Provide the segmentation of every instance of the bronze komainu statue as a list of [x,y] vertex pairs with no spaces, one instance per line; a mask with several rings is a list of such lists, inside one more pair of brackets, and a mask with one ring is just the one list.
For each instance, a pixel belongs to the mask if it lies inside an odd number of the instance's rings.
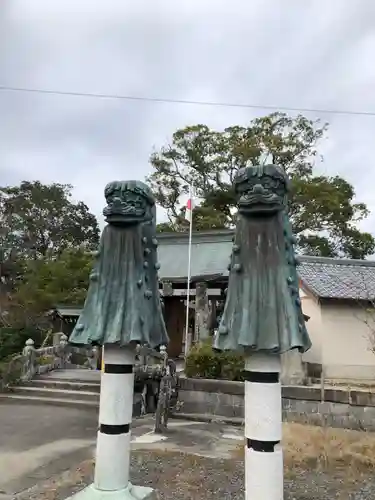
[[296,268],[298,261],[295,255],[294,248],[296,241],[293,235],[287,211],[288,178],[282,168],[273,165],[247,167],[239,170],[234,182],[235,191],[238,197],[238,215],[229,268],[229,283],[226,301],[218,332],[214,341],[214,347],[221,350],[262,351],[280,353],[296,348],[303,352],[310,348],[311,344],[306,328],[299,295],[299,285]]

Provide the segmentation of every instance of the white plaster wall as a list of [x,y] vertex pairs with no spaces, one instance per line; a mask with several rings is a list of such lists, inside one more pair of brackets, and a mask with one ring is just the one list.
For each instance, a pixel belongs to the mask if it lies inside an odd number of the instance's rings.
[[[369,318],[362,307],[355,304],[348,305],[340,304],[329,303],[321,306],[321,315],[322,331],[324,336],[323,349],[323,363],[325,367],[325,376],[327,379],[362,380],[370,381],[375,379],[375,355],[370,351],[371,341],[371,331],[364,321]],[[375,319],[375,313],[369,317]]]

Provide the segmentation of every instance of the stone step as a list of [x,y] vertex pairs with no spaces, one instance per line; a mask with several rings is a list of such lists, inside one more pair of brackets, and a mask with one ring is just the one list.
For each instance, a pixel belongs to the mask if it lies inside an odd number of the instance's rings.
[[[80,408],[99,408],[99,398],[94,398],[86,400],[81,399],[81,394],[75,391],[76,399],[56,396],[56,392],[52,391],[48,397],[44,393],[43,397],[29,391],[30,392],[25,394],[17,393],[4,393],[0,394],[0,404],[21,404],[23,403],[27,405],[31,404],[40,405],[46,405],[67,407]],[[135,395],[133,402],[133,418],[141,416],[141,399],[140,395]]]
[[26,385],[29,387],[42,388],[67,389],[67,390],[80,391],[96,393],[100,393],[100,382],[72,382],[68,380],[58,380],[51,378],[39,378],[31,381]]
[[41,405],[62,406],[66,407],[85,408],[99,408],[99,398],[97,401],[93,400],[86,401],[78,399],[63,399],[55,397],[41,397],[34,395],[25,395],[10,393],[0,394],[0,403],[10,404],[13,403],[20,404],[20,403]]
[[59,382],[86,383],[96,383],[100,384],[101,376],[101,371],[97,370],[85,370],[83,369],[79,370],[71,369],[66,370],[56,370],[51,372],[47,374],[41,375],[33,380],[51,380]]
[[70,399],[74,400],[89,401],[99,402],[99,392],[86,391],[66,389],[62,389],[41,387],[37,387],[26,385],[19,386],[13,387],[10,388],[13,394],[19,395],[36,397],[43,398]]

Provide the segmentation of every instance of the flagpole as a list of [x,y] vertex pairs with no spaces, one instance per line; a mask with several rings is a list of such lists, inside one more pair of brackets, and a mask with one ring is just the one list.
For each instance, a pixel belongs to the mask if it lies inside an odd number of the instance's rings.
[[189,315],[190,293],[191,269],[191,260],[192,238],[192,221],[193,217],[192,210],[193,209],[192,204],[192,188],[189,184],[189,198],[191,206],[190,207],[189,231],[188,254],[188,264],[187,283],[186,306],[186,313],[185,336],[185,360],[190,350],[189,327]]

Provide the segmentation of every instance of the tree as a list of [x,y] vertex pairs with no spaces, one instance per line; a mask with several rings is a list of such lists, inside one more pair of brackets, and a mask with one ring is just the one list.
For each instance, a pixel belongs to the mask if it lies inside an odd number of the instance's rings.
[[3,353],[18,352],[23,347],[28,337],[33,338],[36,344],[40,343],[51,326],[48,311],[60,304],[74,305],[81,306],[84,302],[88,287],[89,276],[93,261],[92,253],[87,252],[82,249],[66,249],[56,258],[52,259],[48,258],[30,259],[24,261],[22,274],[15,287],[1,294],[0,311],[0,360]]
[[12,248],[7,251],[6,252],[4,248],[0,247],[0,310],[1,308],[1,299],[5,293],[9,293],[16,286],[17,282],[22,275],[23,271],[23,260],[18,258],[15,248]]
[[318,143],[325,135],[328,125],[299,116],[293,118],[283,113],[273,113],[267,116],[252,120],[247,127],[235,126],[217,132],[202,124],[186,127],[175,132],[169,145],[152,154],[150,160],[154,170],[148,179],[156,195],[157,203],[166,209],[169,221],[157,229],[161,231],[185,230],[187,225],[184,219],[184,209],[181,205],[181,196],[188,194],[189,184],[193,184],[199,203],[193,212],[193,223],[196,230],[216,229],[233,227],[235,222],[236,204],[232,183],[237,170],[242,167],[262,163],[274,163],[282,166],[291,178],[291,190],[289,204],[290,216],[300,249],[306,254],[326,256],[345,256],[353,258],[364,258],[375,250],[375,241],[371,234],[359,231],[356,224],[369,214],[365,203],[354,203],[355,190],[344,178],[314,175],[314,168],[318,155]]
[[30,317],[38,317],[58,304],[76,305],[81,306],[85,301],[89,280],[89,276],[93,263],[93,254],[81,249],[67,249],[56,259],[49,259],[29,260],[26,266],[24,277],[21,283],[12,297],[15,304],[23,307],[28,313]]
[[33,328],[20,328],[4,327],[0,327],[0,376],[1,374],[1,361],[5,359],[14,354],[22,352],[22,351],[25,346],[26,341],[30,338],[34,339],[35,347],[39,348],[43,340],[43,333],[37,329]]
[[95,216],[89,212],[88,208],[83,202],[73,203],[71,199],[72,185],[56,184],[45,185],[38,181],[32,182],[24,181],[18,186],[8,187],[0,187],[0,221],[1,225],[0,244],[6,252],[14,248],[19,256],[37,258],[45,257],[54,258],[66,249],[80,247],[90,250],[97,247],[99,240],[99,228]]

